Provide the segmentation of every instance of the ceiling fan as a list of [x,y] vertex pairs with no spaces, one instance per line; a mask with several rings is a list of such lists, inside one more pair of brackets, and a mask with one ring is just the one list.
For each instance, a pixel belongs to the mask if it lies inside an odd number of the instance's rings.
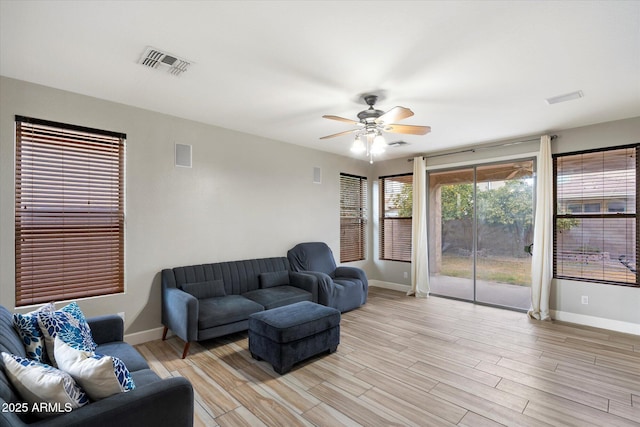
[[513,179],[518,179],[529,178],[533,176],[533,161],[525,161],[521,162],[511,163],[506,165],[492,166],[489,170],[483,171],[479,175],[481,179],[501,181],[507,181]]
[[507,176],[505,180],[509,180],[514,178],[529,177],[533,172],[533,166],[532,162],[528,162],[524,164],[518,163],[513,164],[513,171]]
[[385,142],[382,136],[382,132],[396,133],[418,135],[425,135],[432,129],[428,126],[406,125],[394,123],[397,121],[405,119],[414,115],[410,109],[399,106],[394,107],[386,112],[374,108],[375,104],[378,99],[378,95],[370,94],[363,94],[362,98],[369,108],[358,113],[357,116],[360,121],[357,121],[333,115],[324,115],[323,118],[344,122],[357,126],[357,128],[322,137],[319,139],[327,139],[354,133],[356,137],[351,150],[354,152],[365,152],[370,159],[370,163],[373,163],[373,155],[384,151]]

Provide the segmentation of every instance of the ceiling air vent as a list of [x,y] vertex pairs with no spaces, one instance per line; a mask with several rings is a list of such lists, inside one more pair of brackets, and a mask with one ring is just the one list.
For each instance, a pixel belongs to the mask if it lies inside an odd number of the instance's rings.
[[390,142],[387,144],[388,146],[397,147],[407,145],[409,144],[405,141],[400,140],[398,141]]
[[155,48],[151,47],[147,47],[144,52],[139,61],[139,63],[145,66],[156,69],[164,69],[174,75],[179,75],[186,71],[191,62]]

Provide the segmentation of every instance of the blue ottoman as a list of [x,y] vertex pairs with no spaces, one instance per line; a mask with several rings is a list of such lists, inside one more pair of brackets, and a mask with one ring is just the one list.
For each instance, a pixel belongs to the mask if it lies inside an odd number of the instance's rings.
[[332,353],[336,351],[340,337],[340,312],[336,309],[306,301],[288,305],[252,314],[249,319],[248,333],[249,341],[249,349],[253,358],[269,362],[277,373],[284,374],[288,372],[294,364],[325,351]]

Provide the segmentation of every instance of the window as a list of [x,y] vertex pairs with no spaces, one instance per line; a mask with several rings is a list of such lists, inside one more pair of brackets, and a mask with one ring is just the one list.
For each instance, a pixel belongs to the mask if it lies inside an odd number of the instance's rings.
[[380,197],[381,207],[380,230],[380,259],[411,262],[412,228],[412,188],[413,174],[408,174],[380,177]]
[[638,159],[640,144],[629,146],[557,155],[554,156],[555,196],[554,229],[554,277],[628,285],[640,285],[637,272],[639,247],[638,238],[638,175],[640,169]]
[[625,210],[625,203],[620,201],[610,201],[608,204],[608,212],[624,212]]
[[16,116],[15,217],[16,291],[16,306],[34,304],[51,301],[124,292],[124,169],[125,135],[116,133]]
[[363,177],[341,173],[340,176],[340,262],[345,262],[356,261],[365,259],[365,229],[367,217],[366,212],[367,196],[366,198],[367,183],[367,179]]
[[600,213],[601,211],[600,203],[585,203],[584,206],[584,212],[587,213]]

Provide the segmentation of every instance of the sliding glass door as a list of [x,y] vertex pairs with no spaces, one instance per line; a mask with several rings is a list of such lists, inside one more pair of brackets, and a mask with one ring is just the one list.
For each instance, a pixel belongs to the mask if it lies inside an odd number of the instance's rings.
[[531,260],[526,248],[532,242],[533,223],[533,172],[534,160],[522,160],[442,171],[429,172],[429,229],[430,283],[432,293],[477,302],[519,309],[528,309],[530,304],[530,270]]

